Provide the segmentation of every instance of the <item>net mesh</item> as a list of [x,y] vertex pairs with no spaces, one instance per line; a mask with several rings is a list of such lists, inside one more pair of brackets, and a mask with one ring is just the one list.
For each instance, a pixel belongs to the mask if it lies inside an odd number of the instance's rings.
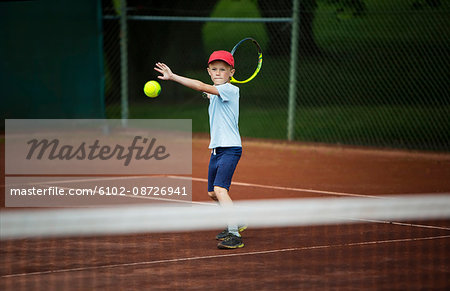
[[[448,272],[450,229],[450,194],[429,194],[422,195],[380,196],[376,198],[328,198],[237,201],[230,213],[212,203],[194,203],[187,207],[174,207],[170,205],[141,205],[84,209],[22,210],[2,210],[1,215],[2,262],[0,287],[4,290],[25,290],[148,289],[210,289],[213,283],[217,288],[228,288],[239,282],[241,288],[260,289],[320,288],[331,289],[445,289],[449,287]],[[217,250],[215,235],[224,228],[231,215],[248,223],[248,229],[241,233],[245,247],[234,251]]]

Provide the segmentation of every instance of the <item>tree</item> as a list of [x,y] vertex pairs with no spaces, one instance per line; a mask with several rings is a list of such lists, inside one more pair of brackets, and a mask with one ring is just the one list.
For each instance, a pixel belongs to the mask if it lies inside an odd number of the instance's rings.
[[[299,44],[299,55],[302,56],[321,55],[321,51],[315,41],[313,26],[314,22],[315,14],[319,1],[334,5],[336,6],[336,13],[349,8],[355,16],[362,15],[365,10],[365,4],[363,0],[300,0],[300,25],[299,29],[300,33]],[[263,17],[292,17],[292,12],[293,0],[279,0],[276,2],[269,0],[260,0],[258,1]],[[278,54],[274,47],[279,45],[280,42],[284,45],[289,45],[291,37],[291,27],[286,25],[285,23],[267,23],[268,31],[270,38],[269,53],[274,54]]]

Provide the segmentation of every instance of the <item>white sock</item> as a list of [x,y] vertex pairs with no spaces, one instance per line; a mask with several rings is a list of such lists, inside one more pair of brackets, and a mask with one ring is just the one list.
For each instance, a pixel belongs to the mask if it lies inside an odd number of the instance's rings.
[[236,225],[229,225],[228,228],[228,232],[231,233],[236,236],[241,237],[240,233],[239,235],[238,226]]

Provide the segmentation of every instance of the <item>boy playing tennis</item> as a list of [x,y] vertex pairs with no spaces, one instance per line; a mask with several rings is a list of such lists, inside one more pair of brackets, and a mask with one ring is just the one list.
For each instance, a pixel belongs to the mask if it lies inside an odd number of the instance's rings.
[[[209,58],[207,71],[214,85],[206,84],[198,80],[188,78],[174,74],[166,64],[161,63],[157,63],[154,69],[163,75],[158,79],[174,81],[195,90],[206,93],[210,101],[209,108],[210,134],[211,138],[209,147],[212,151],[209,165],[208,178],[208,195],[214,200],[219,202],[222,207],[231,207],[233,203],[229,195],[229,189],[234,172],[242,153],[242,149],[241,140],[238,127],[239,109],[239,88],[230,83],[230,79],[234,73],[234,59],[231,53],[226,51],[214,51]],[[230,223],[226,229],[215,237],[220,241],[217,248],[226,249],[230,249],[239,248],[244,246],[239,231],[243,231],[246,227]]]

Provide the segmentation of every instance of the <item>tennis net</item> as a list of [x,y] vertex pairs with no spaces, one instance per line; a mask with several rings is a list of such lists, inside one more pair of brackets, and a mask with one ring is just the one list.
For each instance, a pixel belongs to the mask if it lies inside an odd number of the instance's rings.
[[[441,194],[386,196],[376,198],[325,198],[237,201],[232,209],[224,209],[213,203],[203,202],[184,203],[185,207],[175,207],[171,204],[155,204],[63,209],[4,209],[0,212],[2,249],[1,286],[3,290],[37,290],[136,289],[223,289],[234,286],[247,289],[377,289],[445,289],[449,287],[450,235],[450,193]],[[246,247],[234,250],[218,250],[215,236],[232,219],[248,224],[248,229],[241,234]]]

